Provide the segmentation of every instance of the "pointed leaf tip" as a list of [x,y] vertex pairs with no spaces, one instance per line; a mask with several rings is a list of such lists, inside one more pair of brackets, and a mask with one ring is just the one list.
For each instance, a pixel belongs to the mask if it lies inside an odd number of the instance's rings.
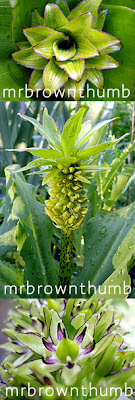
[[83,115],[85,111],[85,108],[81,108],[77,113],[69,118],[65,124],[63,130],[61,141],[62,146],[64,153],[65,156],[72,156],[73,154],[75,143],[78,135],[81,129],[81,122]]
[[53,120],[50,116],[46,117],[46,121],[45,126],[43,126],[36,120],[35,119],[24,114],[19,113],[19,114],[21,117],[23,119],[31,123],[44,138],[49,142],[51,146],[56,148],[57,150],[61,150],[61,144],[58,136],[57,129]]

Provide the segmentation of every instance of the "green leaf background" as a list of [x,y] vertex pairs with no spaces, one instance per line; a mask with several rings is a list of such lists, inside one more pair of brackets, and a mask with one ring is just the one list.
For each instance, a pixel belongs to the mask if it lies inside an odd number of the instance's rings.
[[[127,284],[129,284],[128,270],[125,271],[125,267],[135,251],[135,242],[130,238],[131,232],[134,232],[135,228],[135,202],[133,204],[127,207],[108,213],[101,211],[92,219],[89,219],[89,211],[87,214],[87,222],[85,226],[84,236],[85,246],[84,252],[85,256],[84,265],[80,274],[72,281],[79,286],[82,282],[87,288],[88,280],[96,287],[104,283],[109,276],[109,283],[116,285],[117,283],[117,275],[121,274],[123,282],[123,275],[125,275]],[[112,275],[114,271],[114,267],[119,269]],[[122,250],[118,249],[120,245]],[[122,251],[124,247],[126,251]]]
[[108,9],[104,30],[110,30],[111,34],[115,34],[116,37],[120,37],[122,43],[124,47],[121,51],[115,53],[114,56],[119,63],[120,63],[120,67],[114,71],[110,70],[104,71],[105,87],[112,88],[117,88],[121,89],[122,82],[125,87],[130,89],[131,93],[130,99],[133,100],[135,99],[135,85],[134,78],[133,69],[135,65],[135,54],[133,50],[135,41],[135,31],[134,27],[135,21],[135,12],[128,8],[126,8],[130,6],[127,3],[127,7],[106,5]]
[[[7,186],[6,209],[4,221],[0,229],[0,237],[2,246],[0,248],[1,258],[10,257],[12,260],[17,249],[23,261],[22,266],[19,264],[19,268],[24,268],[24,284],[27,280],[37,289],[37,284],[45,286],[51,282],[52,288],[57,281],[57,266],[51,254],[51,248],[52,226],[51,222],[48,216],[45,215],[45,210],[44,205],[37,201],[35,194],[35,188],[31,185],[26,183],[22,174],[10,174],[7,169],[6,173],[8,185]],[[37,291],[35,289],[34,296],[37,296]]]

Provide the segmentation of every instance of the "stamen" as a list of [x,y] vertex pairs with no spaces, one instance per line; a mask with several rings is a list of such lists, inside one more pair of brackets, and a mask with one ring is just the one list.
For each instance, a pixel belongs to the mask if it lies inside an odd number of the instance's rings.
[[66,362],[68,363],[72,363],[70,362],[72,361],[70,356],[67,356],[66,358]]

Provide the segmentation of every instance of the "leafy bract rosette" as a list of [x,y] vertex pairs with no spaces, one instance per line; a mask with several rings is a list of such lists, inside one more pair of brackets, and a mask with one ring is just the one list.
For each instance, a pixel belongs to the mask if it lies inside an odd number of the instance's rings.
[[39,174],[43,175],[42,185],[48,184],[49,199],[45,201],[46,208],[46,212],[54,223],[60,228],[65,230],[77,228],[83,221],[88,209],[87,188],[94,173],[108,169],[108,166],[102,166],[94,162],[94,157],[102,152],[118,143],[126,134],[120,138],[112,141],[106,141],[103,143],[92,146],[91,143],[91,137],[99,131],[99,133],[106,131],[108,123],[113,120],[103,120],[93,127],[92,128],[90,120],[81,124],[82,118],[85,110],[83,107],[76,113],[68,119],[64,126],[62,133],[58,129],[52,117],[48,115],[47,109],[45,108],[43,116],[43,126],[36,120],[23,114],[19,114],[23,119],[32,123],[41,135],[48,141],[50,148],[44,149],[35,148],[17,149],[9,149],[9,151],[27,151],[38,158],[25,166],[12,172],[17,172],[26,171],[39,166],[40,170],[32,172],[32,174]]
[[50,3],[45,6],[44,15],[43,19],[36,10],[32,14],[32,26],[25,28],[23,32],[27,41],[21,42],[17,42],[20,50],[12,54],[13,59],[18,63],[33,70],[29,82],[29,86],[33,91],[45,89],[46,93],[52,94],[60,88],[64,86],[66,92],[70,91],[71,96],[77,101],[82,95],[86,80],[90,82],[99,89],[103,90],[104,82],[102,71],[104,69],[117,68],[120,64],[112,57],[108,54],[120,50],[122,47],[120,39],[102,31],[104,24],[107,10],[97,13],[102,0],[84,0],[78,5],[70,11],[70,10],[65,0],[57,1],[56,4]]

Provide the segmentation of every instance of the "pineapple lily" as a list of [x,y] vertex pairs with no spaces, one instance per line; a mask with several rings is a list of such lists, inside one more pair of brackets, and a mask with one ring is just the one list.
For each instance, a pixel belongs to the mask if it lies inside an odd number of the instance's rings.
[[[8,351],[7,355],[0,370],[2,384],[1,391],[1,395],[2,399],[7,399],[6,387],[9,387],[8,394],[8,399],[12,398],[11,388],[17,388],[18,393],[14,398],[29,398],[28,387],[29,385],[35,393],[35,398],[47,399],[50,394],[53,399],[61,398],[70,399],[70,388],[75,386],[78,391],[80,397],[81,395],[81,388],[85,386],[88,393],[90,383],[97,388],[98,394],[100,387],[104,393],[106,388],[113,387],[113,389],[119,387],[124,391],[125,381],[130,388],[134,388],[135,374],[135,352],[127,346],[124,340],[124,335],[119,326],[121,315],[117,315],[117,313],[109,303],[103,300],[94,299],[86,300],[75,299],[65,300],[45,300],[15,300],[15,308],[9,312],[9,318],[3,331],[9,337],[9,342],[0,346]],[[85,392],[85,398],[87,399],[92,397]],[[72,391],[73,400],[77,398]],[[42,386],[42,392],[39,396],[39,390]],[[119,398],[119,390],[115,398]]]
[[23,42],[18,42],[18,46],[20,50],[12,54],[13,60],[24,66],[33,70],[29,82],[29,87],[34,91],[44,89],[46,93],[52,94],[60,88],[64,86],[66,93],[69,89],[71,95],[75,100],[79,100],[84,88],[86,80],[95,85],[98,89],[103,90],[104,82],[102,71],[104,69],[117,68],[120,64],[108,54],[119,50],[123,47],[119,39],[105,32],[102,32],[106,16],[107,10],[102,11],[98,15],[98,8],[103,0],[84,0],[78,5],[70,11],[68,6],[65,0],[57,0],[56,4],[50,3],[45,6],[44,19],[35,10],[31,16],[32,26],[24,29],[23,32],[27,40]]
[[83,107],[65,123],[62,134],[58,130],[53,119],[49,115],[45,107],[43,118],[43,126],[32,118],[21,114],[22,118],[32,123],[44,138],[46,138],[50,144],[51,149],[39,149],[34,148],[20,149],[13,149],[16,151],[28,151],[38,158],[30,163],[26,166],[15,171],[18,172],[25,171],[37,167],[41,167],[40,171],[32,172],[35,174],[40,173],[43,177],[42,185],[49,184],[49,199],[45,201],[46,208],[46,212],[57,227],[61,229],[62,234],[59,279],[59,283],[63,285],[70,285],[72,262],[72,233],[83,221],[88,209],[87,188],[94,173],[106,169],[106,167],[102,167],[98,165],[94,164],[94,157],[101,152],[119,142],[125,135],[118,139],[113,141],[91,146],[91,137],[98,131],[104,130],[111,120],[103,121],[92,127],[89,120],[81,125],[81,121],[85,110]]

